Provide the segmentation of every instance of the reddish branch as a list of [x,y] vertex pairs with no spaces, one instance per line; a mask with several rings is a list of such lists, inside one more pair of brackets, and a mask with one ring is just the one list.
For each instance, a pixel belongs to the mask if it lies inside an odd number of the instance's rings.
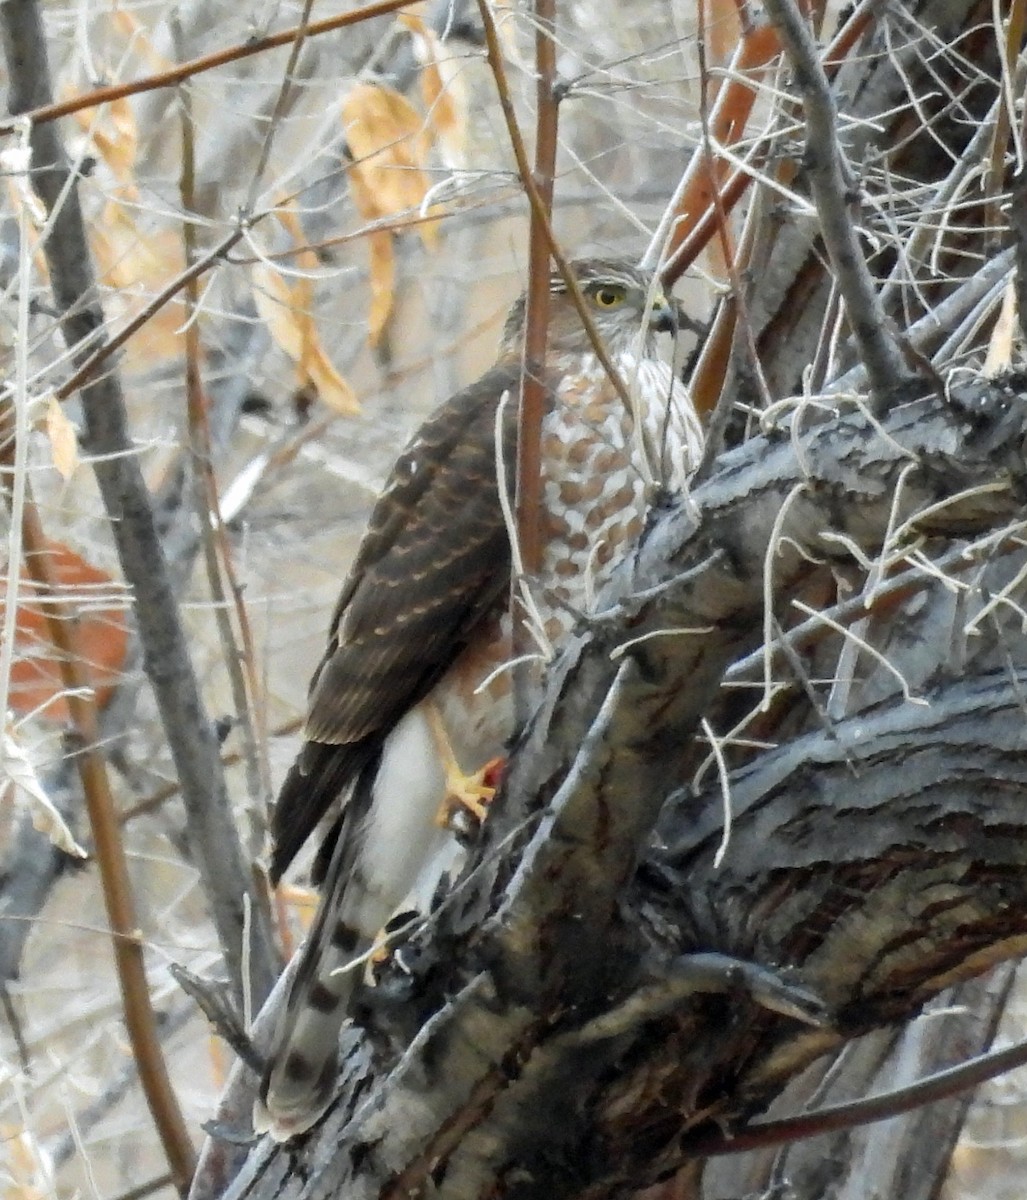
[[541,565],[541,431],[545,400],[544,365],[547,345],[549,298],[549,249],[545,229],[551,221],[557,142],[558,104],[554,90],[556,72],[554,40],[555,0],[535,0],[536,31],[537,112],[534,180],[541,206],[531,209],[524,365],[519,416],[516,505],[519,544],[523,565],[529,575],[536,575]]
[[[43,124],[78,111],[140,93],[173,86],[197,74],[303,39],[329,32],[393,12],[410,4],[410,0],[380,0],[380,2],[315,22],[304,24],[182,63],[165,71],[123,84],[100,88],[71,98],[65,101],[38,106],[25,114],[33,124]],[[13,122],[0,123],[0,133],[12,133],[16,127]]]
[[[727,86],[721,88],[709,119],[710,131],[718,142],[729,147],[737,146],[743,138],[756,94],[758,76],[781,48],[772,26],[756,26],[748,29],[728,70],[730,77]],[[718,217],[708,171],[702,168],[702,154],[697,152],[688,168],[677,206],[678,220],[671,246],[673,250],[664,269],[664,280],[670,287],[695,260],[716,232]],[[872,0],[862,0],[824,52],[823,64],[830,79],[870,24],[873,8]],[[752,169],[749,173],[738,169],[729,174],[725,164],[718,165],[717,178],[725,181],[719,191],[719,200],[725,212],[730,213],[752,184],[761,160],[761,150],[758,146],[750,158]],[[751,80],[738,78],[738,73],[747,70],[752,73]]]
[[[36,586],[36,603],[45,618],[48,637],[54,646],[74,737],[74,759],[81,780],[109,925],[125,1023],[139,1078],[178,1191],[185,1195],[195,1168],[195,1152],[167,1072],[145,970],[142,937],[136,913],[118,817],[104,758],[97,748],[100,737],[96,700],[86,656],[80,648],[76,623],[63,599],[42,525],[27,482],[22,530],[25,568]],[[14,440],[9,408],[3,423],[8,426],[4,457],[8,471],[13,469]]]
[[591,345],[605,372],[627,408],[632,407],[628,391],[596,330],[579,285],[562,250],[557,242],[541,196],[535,182],[512,101],[496,27],[487,0],[477,0],[486,42],[488,63],[496,84],[497,94],[515,158],[521,183],[526,193],[532,213],[544,235],[549,251],[587,334]]

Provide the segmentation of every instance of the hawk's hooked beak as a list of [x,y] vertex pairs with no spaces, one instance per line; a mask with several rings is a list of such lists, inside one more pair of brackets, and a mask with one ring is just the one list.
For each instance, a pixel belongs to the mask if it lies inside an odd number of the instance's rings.
[[676,334],[679,325],[677,305],[661,291],[657,291],[653,300],[650,327],[656,331]]

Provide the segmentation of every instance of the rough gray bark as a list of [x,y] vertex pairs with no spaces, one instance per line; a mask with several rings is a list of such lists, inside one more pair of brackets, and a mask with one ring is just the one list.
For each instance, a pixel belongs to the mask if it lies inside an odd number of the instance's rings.
[[[802,433],[798,420],[725,456],[716,476],[685,505],[659,516],[602,612],[553,666],[544,703],[515,751],[504,790],[466,875],[403,954],[411,975],[384,981],[387,1003],[370,1011],[368,1040],[354,1034],[346,1044],[339,1101],[311,1139],[297,1148],[256,1147],[226,1197],[436,1196],[621,1197],[682,1169],[697,1188],[703,1141],[760,1111],[812,1060],[854,1036],[909,1016],[946,986],[981,972],[1027,946],[1022,740],[1024,664],[932,680],[929,706],[894,700],[763,755],[731,777],[734,830],[723,865],[713,866],[723,822],[719,787],[674,792],[696,761],[699,720],[727,702],[719,687],[726,668],[762,640],[764,568],[772,545],[773,603],[782,616],[791,597],[852,560],[839,536],[871,556],[903,519],[931,537],[970,537],[1003,527],[1017,516],[1027,475],[1023,454],[1027,415],[1021,382],[972,385],[948,400],[931,395],[902,405],[879,433],[859,410]],[[747,995],[692,994],[688,956],[711,950],[763,965],[791,968],[829,1004],[831,1025],[817,1030],[765,1011]],[[949,643],[935,636],[938,664],[948,662]]]

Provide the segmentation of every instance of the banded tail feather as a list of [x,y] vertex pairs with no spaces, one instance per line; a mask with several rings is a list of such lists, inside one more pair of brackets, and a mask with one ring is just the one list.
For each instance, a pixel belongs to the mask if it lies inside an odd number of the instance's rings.
[[338,1067],[339,1037],[365,969],[364,957],[396,911],[413,895],[418,911],[425,909],[437,883],[437,871],[455,844],[452,836],[435,822],[445,778],[436,756],[431,729],[422,707],[417,705],[398,722],[379,753],[364,764],[333,832],[334,840],[316,916],[300,954],[300,962],[288,993],[253,1112],[254,1129],[281,1142],[306,1131],[320,1119],[333,1098]]
[[[334,1093],[338,1067],[338,1042],[354,990],[362,973],[362,957],[372,943],[341,918],[336,921],[327,945],[313,955],[310,943],[304,951],[305,959],[295,977],[285,1006],[282,1022],[254,1105],[253,1122],[255,1133],[268,1133],[277,1141],[285,1141],[311,1128],[329,1106]],[[306,970],[316,965],[316,974]]]

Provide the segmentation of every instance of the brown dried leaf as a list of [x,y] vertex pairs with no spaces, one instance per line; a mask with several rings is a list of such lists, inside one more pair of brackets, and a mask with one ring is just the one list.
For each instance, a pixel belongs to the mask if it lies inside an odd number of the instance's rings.
[[[355,394],[348,383],[335,368],[323,346],[314,318],[313,309],[314,290],[312,278],[304,275],[286,277],[266,262],[259,262],[252,268],[251,279],[256,307],[276,343],[296,363],[300,387],[311,383],[322,401],[339,414],[350,416],[357,415],[361,410]],[[308,249],[299,252],[292,260],[299,271],[314,271],[318,265],[315,253]],[[302,241],[302,230],[293,213],[283,209],[276,214],[298,243]]]
[[[172,278],[182,271],[183,255],[180,235],[171,228],[150,228],[138,225],[134,210],[112,198],[105,207],[101,219],[91,223],[90,238],[102,282],[110,285],[109,314],[113,322],[129,320]],[[173,303],[160,308],[126,344],[127,365],[150,367],[157,361],[178,357],[181,352],[182,309]],[[131,200],[132,188],[118,188],[119,195]]]
[[50,443],[53,462],[54,466],[65,480],[69,479],[77,467],[79,461],[77,435],[75,428],[55,396],[51,396],[48,402],[45,420],[46,433]]
[[[365,220],[377,220],[419,210],[430,188],[430,178],[424,168],[432,136],[423,116],[398,92],[383,85],[357,84],[343,100],[342,116],[349,148],[354,161],[349,168],[350,179],[359,181],[353,185],[354,201]],[[437,233],[433,221],[419,225],[419,231],[427,247],[435,244]]]
[[115,5],[107,12],[106,16],[111,25],[124,39],[125,44],[144,59],[151,73],[163,73],[175,64],[157,50],[150,35],[150,31],[140,19],[123,6]]
[[[129,646],[125,608],[119,603],[120,587],[110,576],[63,543],[48,539],[46,547],[50,570],[58,585],[57,602],[78,607],[76,622],[77,650],[88,669],[97,706],[101,709],[108,703],[122,678]],[[23,715],[40,715],[52,721],[67,722],[71,716],[65,694],[59,653],[52,642],[47,614],[32,583],[26,579],[18,593],[15,633],[16,656],[11,668],[8,702],[10,710]],[[0,586],[0,619],[6,606],[5,588]]]
[[124,185],[129,185],[134,198],[136,194],[133,175],[138,147],[138,127],[128,98],[120,98],[107,103],[100,112],[93,108],[79,110],[74,116],[87,135],[99,157],[107,164],[118,181]]
[[421,66],[420,85],[428,121],[447,166],[454,170],[466,166],[468,133],[468,93],[464,75],[457,60],[446,55],[441,39],[415,12],[399,13],[396,20],[411,33],[414,55]]
[[377,346],[384,332],[393,309],[394,296],[395,262],[391,234],[376,231],[370,235],[369,247],[370,251],[369,274],[371,290],[371,303],[368,316],[368,341],[373,346]]
[[[419,210],[430,188],[430,179],[424,168],[431,142],[431,130],[416,109],[401,94],[385,86],[358,83],[343,100],[342,114],[349,150],[354,160],[349,168],[349,182],[354,203],[364,220],[376,221]],[[390,233],[377,231],[370,234],[369,265],[372,299],[368,320],[369,342],[375,346],[381,339],[394,307],[394,257]],[[426,221],[417,226],[425,247],[433,248],[438,241],[435,221]]]

